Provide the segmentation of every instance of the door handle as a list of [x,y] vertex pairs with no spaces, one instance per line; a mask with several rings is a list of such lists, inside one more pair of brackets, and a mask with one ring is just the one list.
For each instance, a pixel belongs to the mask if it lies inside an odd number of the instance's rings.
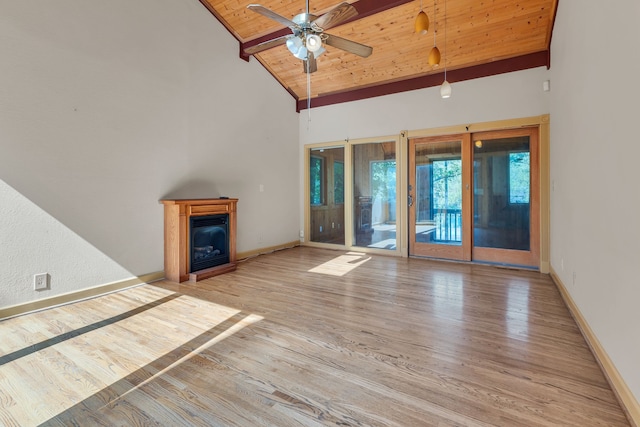
[[408,205],[409,207],[413,206],[413,197],[414,196],[410,195],[408,197]]

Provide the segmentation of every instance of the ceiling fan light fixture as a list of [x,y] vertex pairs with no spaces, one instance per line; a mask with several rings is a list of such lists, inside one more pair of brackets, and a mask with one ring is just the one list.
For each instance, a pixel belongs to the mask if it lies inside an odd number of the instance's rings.
[[440,64],[441,56],[440,49],[439,51],[438,47],[434,45],[434,46],[429,53],[428,58],[428,64],[434,67],[438,66]]
[[429,19],[426,13],[422,10],[418,13],[418,14],[415,21],[415,32],[419,34],[425,34],[428,32],[429,24]]
[[263,51],[285,44],[290,53],[296,58],[304,61],[303,72],[307,74],[308,86],[308,99],[310,99],[310,74],[317,71],[317,64],[316,59],[326,51],[324,45],[331,46],[346,52],[366,58],[372,54],[373,48],[354,41],[326,33],[325,30],[335,27],[358,15],[357,9],[351,4],[343,1],[319,17],[309,13],[309,0],[307,0],[305,11],[289,19],[259,4],[248,4],[248,9],[289,28],[293,34],[281,36],[244,48],[244,53],[248,55],[254,55]]
[[298,53],[303,44],[301,39],[298,37],[289,37],[286,42],[286,45],[289,51],[296,57]]
[[306,48],[304,43],[301,37],[295,36],[296,37],[291,37],[286,41],[286,45],[289,51],[297,58],[303,60],[307,60],[308,54],[307,48]]
[[452,88],[450,84],[446,79],[442,84],[440,88],[440,93],[442,98],[445,99],[450,98],[450,97],[452,93]]
[[302,46],[294,56],[299,59],[303,60],[307,60],[308,56],[308,51],[306,47],[304,46]]
[[321,37],[315,34],[309,34],[306,38],[306,48],[310,51],[315,53],[316,52],[320,49],[322,48],[322,41]]

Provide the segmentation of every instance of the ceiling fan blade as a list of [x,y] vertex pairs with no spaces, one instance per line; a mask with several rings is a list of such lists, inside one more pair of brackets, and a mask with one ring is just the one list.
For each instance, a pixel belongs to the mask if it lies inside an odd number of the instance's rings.
[[257,4],[249,4],[246,8],[262,15],[293,29],[300,29],[299,25],[295,23],[289,19],[282,16],[261,5]]
[[303,61],[303,72],[306,73],[313,73],[317,71],[317,62],[313,52],[309,52],[308,55],[307,60]]
[[292,35],[288,35],[269,40],[244,49],[244,52],[249,55],[251,55],[282,45],[286,44],[287,39]]
[[333,35],[328,34],[324,33],[325,38],[324,43],[326,44],[346,51],[365,58],[371,55],[373,51],[373,48],[356,42]]
[[313,21],[313,23],[322,29],[326,30],[336,26],[345,21],[358,15],[356,8],[349,3],[343,2]]

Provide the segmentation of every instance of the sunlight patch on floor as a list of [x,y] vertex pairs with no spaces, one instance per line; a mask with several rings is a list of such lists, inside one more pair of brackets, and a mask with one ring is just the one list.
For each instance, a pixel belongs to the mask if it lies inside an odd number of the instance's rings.
[[151,377],[132,388],[117,398],[123,397],[135,391],[148,383],[153,381],[157,378],[168,372],[172,369],[187,361],[216,344],[233,335],[251,324],[256,323],[264,319],[262,316],[250,314],[241,321],[236,323],[232,326],[189,353],[156,373]]
[[[63,339],[66,334],[50,336],[54,344],[23,355],[0,366],[0,412],[23,425],[37,425],[65,411],[117,383],[128,389],[113,396],[112,402],[119,399],[254,323],[261,321],[263,317],[252,314],[245,315],[239,310],[185,295],[176,295],[171,292],[160,291],[162,303],[149,308],[137,297],[135,288],[104,299],[103,314],[116,321],[96,324],[100,326],[82,334]],[[46,332],[50,323],[33,320],[30,326]],[[55,310],[69,311],[72,305],[50,311],[51,318],[61,317]],[[134,314],[124,318],[116,316],[128,310]],[[2,399],[3,391],[11,394],[9,401]],[[135,380],[152,372],[150,376],[140,383]],[[78,378],[88,378],[92,380],[78,382]],[[77,323],[72,326],[78,330],[83,329]],[[173,294],[175,299],[165,299]],[[21,317],[26,320],[29,315]]]
[[371,258],[364,253],[354,252],[348,252],[347,254],[341,255],[309,270],[309,272],[336,276],[343,276],[358,267],[370,260]]

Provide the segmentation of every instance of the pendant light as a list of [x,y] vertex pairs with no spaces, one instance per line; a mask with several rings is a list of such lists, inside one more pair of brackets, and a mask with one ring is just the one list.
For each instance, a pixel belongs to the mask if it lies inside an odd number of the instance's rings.
[[447,11],[446,0],[445,1],[445,12],[444,17],[445,21],[444,26],[445,37],[444,48],[444,81],[441,86],[440,91],[441,96],[444,100],[451,96],[452,90],[450,83],[447,80],[447,56],[446,58],[447,50]]
[[[441,97],[444,99],[450,98],[452,92],[452,88],[450,84],[446,79],[447,78],[445,76],[445,80],[442,84],[440,90]],[[446,76],[446,72],[445,75]]]
[[433,14],[434,20],[434,45],[429,53],[428,58],[428,62],[432,67],[436,67],[440,64],[441,55],[439,50],[436,44],[436,31],[435,27],[436,19],[435,21],[436,15],[436,1],[434,0],[434,16]]
[[420,11],[416,18],[415,23],[415,32],[419,34],[426,34],[428,30],[429,26],[429,19],[427,15],[423,10],[422,4],[422,0],[421,0],[420,9]]

